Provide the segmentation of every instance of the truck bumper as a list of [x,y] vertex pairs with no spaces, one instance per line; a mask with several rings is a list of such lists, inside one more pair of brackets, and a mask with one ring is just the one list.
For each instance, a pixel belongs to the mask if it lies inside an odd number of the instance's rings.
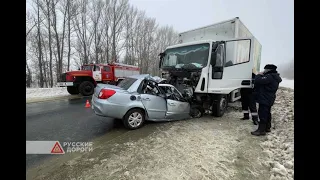
[[74,83],[72,82],[57,82],[57,86],[60,87],[70,86],[74,86]]

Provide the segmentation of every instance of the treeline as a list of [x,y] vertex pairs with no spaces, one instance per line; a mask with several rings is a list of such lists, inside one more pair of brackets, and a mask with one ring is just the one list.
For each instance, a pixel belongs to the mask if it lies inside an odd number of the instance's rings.
[[93,63],[103,63],[120,62],[132,65],[138,65],[141,69],[141,73],[149,73],[155,75],[159,74],[158,64],[159,60],[158,54],[167,46],[177,42],[177,34],[172,27],[166,26],[159,26],[154,18],[147,17],[144,11],[139,10],[135,7],[129,4],[128,0],[31,0],[27,2],[26,27],[26,86],[31,87],[35,86],[40,87],[53,87],[62,73],[72,68],[79,68],[82,64]]
[[281,77],[292,80],[294,79],[294,60],[291,60],[290,62],[279,65],[279,72]]

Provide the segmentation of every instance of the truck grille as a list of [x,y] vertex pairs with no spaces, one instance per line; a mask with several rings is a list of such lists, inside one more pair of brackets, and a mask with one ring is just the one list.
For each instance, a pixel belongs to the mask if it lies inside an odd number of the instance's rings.
[[64,74],[61,74],[60,79],[61,82],[66,82],[66,73],[62,73]]

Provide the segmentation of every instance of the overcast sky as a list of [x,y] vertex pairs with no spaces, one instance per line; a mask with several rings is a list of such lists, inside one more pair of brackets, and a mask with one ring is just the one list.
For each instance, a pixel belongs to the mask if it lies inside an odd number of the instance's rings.
[[129,0],[131,4],[141,10],[145,10],[147,15],[150,17],[154,17],[160,25],[171,25],[179,32],[185,31],[199,27],[209,25],[217,22],[239,17],[240,19],[260,42],[262,46],[261,68],[263,68],[265,64],[272,63],[278,65],[293,60],[294,56],[294,4],[293,0]]

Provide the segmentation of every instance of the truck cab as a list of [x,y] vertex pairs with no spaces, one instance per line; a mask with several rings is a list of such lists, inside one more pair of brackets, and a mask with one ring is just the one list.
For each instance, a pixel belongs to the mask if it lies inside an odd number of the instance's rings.
[[113,76],[112,67],[110,65],[96,64],[88,64],[90,65],[85,65],[81,66],[81,70],[84,71],[92,72],[92,76],[94,80],[98,83],[102,82],[107,83],[111,81],[113,81],[114,77]]

